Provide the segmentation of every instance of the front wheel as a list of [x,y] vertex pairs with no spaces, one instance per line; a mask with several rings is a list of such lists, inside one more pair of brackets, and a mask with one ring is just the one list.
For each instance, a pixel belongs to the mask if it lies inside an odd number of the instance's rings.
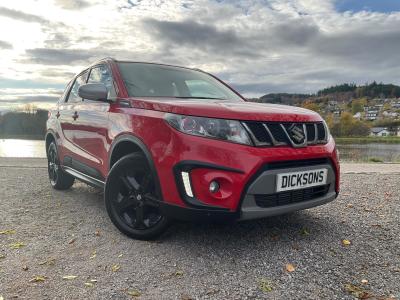
[[57,148],[55,142],[51,142],[47,150],[48,166],[48,173],[50,182],[53,188],[59,190],[64,190],[69,189],[73,185],[74,181],[74,177],[66,173],[61,169],[58,155]]
[[137,152],[123,157],[114,164],[107,178],[105,190],[105,203],[108,214],[111,220],[120,231],[128,236],[136,239],[147,240],[154,238],[160,235],[167,229],[170,222],[166,216],[163,216],[159,208],[160,195],[158,195],[155,180],[148,163],[145,157]]

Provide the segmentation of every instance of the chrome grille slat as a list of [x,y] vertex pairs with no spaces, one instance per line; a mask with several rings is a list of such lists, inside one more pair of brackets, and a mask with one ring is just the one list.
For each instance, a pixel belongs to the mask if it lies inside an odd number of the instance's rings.
[[298,122],[294,123],[282,122],[270,122],[244,121],[242,124],[248,132],[256,147],[275,146],[279,146],[288,145],[294,147],[304,147],[310,145],[324,144],[327,143],[327,136],[328,138],[327,129],[323,122]]

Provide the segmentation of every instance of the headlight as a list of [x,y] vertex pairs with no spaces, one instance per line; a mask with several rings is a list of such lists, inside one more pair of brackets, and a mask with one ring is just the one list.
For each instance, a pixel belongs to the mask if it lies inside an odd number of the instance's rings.
[[174,128],[184,133],[192,135],[228,141],[242,144],[251,145],[250,139],[246,131],[239,121],[233,120],[218,119],[210,118],[189,116],[172,114],[168,113],[165,117],[165,120]]

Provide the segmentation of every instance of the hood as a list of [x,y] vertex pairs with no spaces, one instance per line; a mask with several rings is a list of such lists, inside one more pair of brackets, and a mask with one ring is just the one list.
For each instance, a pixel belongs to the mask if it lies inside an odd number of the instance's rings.
[[292,106],[271,104],[249,102],[243,101],[243,102],[224,100],[187,99],[167,98],[146,98],[144,99],[130,99],[133,107],[138,108],[172,113],[177,114],[227,119],[249,121],[270,121],[293,122],[304,122],[321,121],[322,119],[317,113],[310,110]]

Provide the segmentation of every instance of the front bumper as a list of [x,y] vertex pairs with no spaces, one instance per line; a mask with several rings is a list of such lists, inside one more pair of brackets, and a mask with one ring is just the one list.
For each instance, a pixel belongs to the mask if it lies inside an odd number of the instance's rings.
[[[308,166],[285,168],[267,168],[260,173],[251,183],[247,189],[240,206],[240,219],[243,220],[260,218],[287,213],[294,211],[310,208],[327,203],[335,199],[337,195],[335,188],[335,172],[328,160],[322,164],[317,161],[313,165],[311,160]],[[296,190],[285,192],[276,193],[276,182],[277,174],[290,172],[309,171],[316,170],[317,169],[326,168],[328,171],[326,184],[321,186]]]
[[[195,198],[189,200],[190,207],[184,207],[163,203],[162,208],[163,213],[174,218],[190,221],[217,221],[240,220],[246,220],[262,218],[310,208],[324,204],[333,200],[337,197],[337,193],[335,189],[336,177],[335,169],[329,159],[316,159],[312,160],[301,160],[297,161],[266,164],[254,175],[245,187],[238,207],[236,211],[230,211],[221,207],[200,205],[201,201]],[[277,193],[276,190],[276,182],[277,174],[291,172],[309,171],[324,168],[328,170],[327,177],[327,181],[325,185],[309,188]],[[218,168],[216,165],[212,168]]]
[[[181,133],[171,129],[165,124],[164,135],[157,136],[157,140],[144,141],[148,146],[154,161],[159,179],[165,213],[172,216],[176,213],[178,219],[198,219],[198,215],[204,215],[206,219],[216,219],[228,216],[238,219],[248,219],[268,216],[311,207],[333,200],[339,191],[339,166],[333,139],[329,139],[327,144],[314,145],[301,148],[295,148],[287,146],[271,147],[254,147],[193,136]],[[293,171],[302,167],[311,168],[316,160],[318,165],[328,165],[330,170],[329,185],[329,191],[322,196],[304,201],[271,207],[256,207],[252,201],[253,193],[250,187],[259,177],[289,169]],[[190,180],[194,197],[185,194],[182,172],[190,173]],[[212,194],[209,190],[210,183],[216,179],[220,184],[220,192]],[[275,193],[269,186],[261,194]],[[185,209],[190,217],[184,217]],[[272,181],[276,178],[268,177]]]

